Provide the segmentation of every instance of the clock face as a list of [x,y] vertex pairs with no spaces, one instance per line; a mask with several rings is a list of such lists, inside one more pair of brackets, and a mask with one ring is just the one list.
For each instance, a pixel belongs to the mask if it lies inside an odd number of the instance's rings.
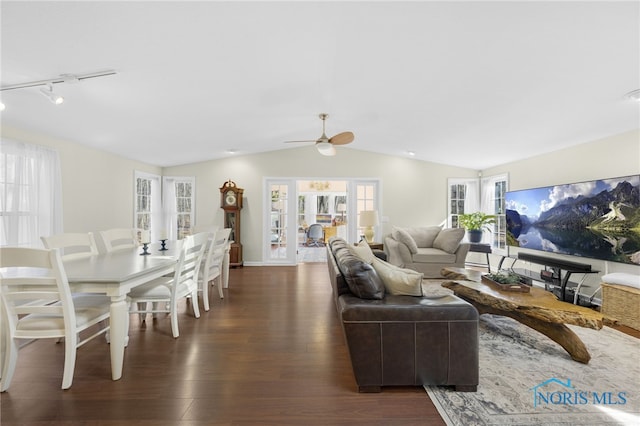
[[234,191],[228,191],[225,198],[225,203],[228,205],[235,205],[236,203],[236,196]]

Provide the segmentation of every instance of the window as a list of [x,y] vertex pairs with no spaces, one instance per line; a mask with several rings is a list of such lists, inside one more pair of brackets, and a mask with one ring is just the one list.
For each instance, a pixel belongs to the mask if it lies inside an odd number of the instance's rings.
[[448,221],[448,226],[452,228],[456,228],[460,227],[458,219],[459,214],[472,213],[479,210],[478,196],[479,197],[477,188],[479,183],[477,178],[452,178],[448,180]]
[[[360,213],[363,211],[379,210],[378,199],[378,188],[379,186],[377,181],[365,182],[367,181],[355,181],[356,192],[356,213],[358,220],[358,226],[356,231],[358,236],[357,238],[358,242],[364,234],[365,228],[360,225]],[[378,233],[378,227],[377,224],[374,228],[374,235],[377,237],[381,237]]]
[[0,140],[0,245],[5,246],[42,247],[40,236],[63,233],[62,218],[62,194],[60,166],[58,153],[54,150],[43,147],[7,140]]
[[162,214],[161,207],[160,176],[135,171],[134,206],[134,221],[135,227],[139,230],[149,230],[152,241],[159,240],[162,232],[161,218]]
[[492,214],[496,216],[496,222],[492,228],[490,242],[494,250],[506,250],[506,230],[505,201],[505,194],[507,189],[508,175],[498,175],[485,178],[482,178],[482,198],[481,203],[482,207],[482,211],[488,214]]
[[167,235],[169,239],[183,239],[184,237],[193,233],[195,209],[195,177],[163,177],[163,203],[165,219],[162,231]]
[[449,199],[450,211],[449,215],[450,219],[450,226],[454,228],[459,227],[458,216],[465,213],[464,202],[466,190],[464,184],[452,184],[449,188],[450,194]]
[[287,234],[289,218],[289,212],[288,208],[289,202],[289,185],[286,183],[272,183],[270,187],[271,197],[271,210],[270,215],[271,219],[270,228],[270,239],[271,249],[269,253],[272,260],[286,260],[288,256],[287,243]]
[[[506,250],[506,223],[504,205],[504,199],[507,187],[508,179],[507,175],[498,175],[489,177],[477,179],[452,178],[448,180],[449,196],[448,226],[453,227],[459,227],[458,215],[478,211],[496,216],[496,221],[490,233],[486,232],[482,242],[491,244],[494,251]],[[482,191],[477,191],[479,186]]]

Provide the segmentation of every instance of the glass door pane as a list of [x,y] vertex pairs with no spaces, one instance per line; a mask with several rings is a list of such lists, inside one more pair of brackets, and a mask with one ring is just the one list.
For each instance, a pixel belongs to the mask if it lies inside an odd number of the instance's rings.
[[271,204],[270,209],[270,259],[274,260],[276,259],[285,260],[288,258],[287,249],[287,235],[289,191],[287,184],[270,184],[270,200]]

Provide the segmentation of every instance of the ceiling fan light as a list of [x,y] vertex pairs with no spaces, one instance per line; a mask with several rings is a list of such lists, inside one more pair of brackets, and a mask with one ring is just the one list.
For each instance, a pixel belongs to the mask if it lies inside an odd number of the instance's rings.
[[336,151],[334,146],[330,143],[326,141],[322,142],[318,142],[316,143],[316,147],[319,153],[325,156],[334,156],[336,155]]

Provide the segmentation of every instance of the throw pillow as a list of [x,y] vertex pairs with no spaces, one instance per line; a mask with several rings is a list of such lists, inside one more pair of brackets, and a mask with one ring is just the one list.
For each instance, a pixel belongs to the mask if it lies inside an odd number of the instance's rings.
[[416,254],[418,251],[418,247],[415,241],[411,235],[405,230],[401,228],[394,227],[392,231],[392,237],[396,240],[405,244],[409,249],[412,254]]
[[455,253],[458,247],[464,236],[465,232],[464,228],[448,228],[440,231],[440,232],[434,241],[433,247],[444,251],[448,253]]
[[413,270],[401,268],[374,257],[372,265],[384,284],[385,289],[388,294],[397,295],[422,296],[422,284],[423,274]]
[[370,264],[366,263],[353,253],[348,253],[341,256],[340,263],[340,269],[349,288],[352,294],[362,299],[371,299],[380,300],[384,298],[385,290],[385,286],[375,270]]
[[356,246],[351,246],[352,251],[361,259],[365,262],[369,264],[373,263],[373,259],[375,256],[369,245],[365,243],[360,243]]

